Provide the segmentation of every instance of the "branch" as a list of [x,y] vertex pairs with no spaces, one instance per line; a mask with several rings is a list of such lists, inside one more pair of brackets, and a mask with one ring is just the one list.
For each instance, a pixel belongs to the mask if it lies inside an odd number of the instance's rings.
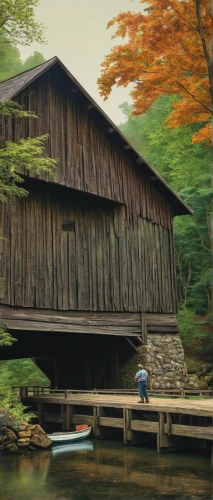
[[[147,71],[142,69],[142,73],[152,74],[156,74],[162,76],[167,77],[167,78],[172,80],[178,85],[189,95],[197,102],[206,110],[211,114],[211,108],[209,108],[206,106],[191,93],[183,84],[179,82],[174,78],[172,76],[165,73],[162,73],[158,71]],[[135,83],[140,86],[144,85],[143,84],[140,80],[136,80]]]
[[206,43],[205,37],[204,34],[202,22],[200,8],[200,0],[194,0],[195,2],[196,10],[196,14],[198,22],[198,30],[203,48],[204,53],[207,63],[209,69],[210,66],[210,58]]
[[179,17],[181,17],[182,20],[193,30],[197,32],[198,31],[197,28],[192,25],[174,8],[174,5],[172,9]]

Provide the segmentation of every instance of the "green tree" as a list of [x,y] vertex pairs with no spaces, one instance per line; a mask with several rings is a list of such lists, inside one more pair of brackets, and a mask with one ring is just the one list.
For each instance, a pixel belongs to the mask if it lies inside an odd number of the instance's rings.
[[45,58],[44,57],[40,52],[34,51],[33,55],[29,56],[25,61],[22,66],[22,71],[26,71],[39,65],[45,62]]
[[44,28],[42,24],[38,23],[35,19],[35,15],[34,10],[39,4],[39,0],[0,0],[0,35],[6,36],[9,42],[20,45],[29,45],[35,41],[39,43],[43,43],[44,41],[43,32]]
[[3,81],[17,74],[22,71],[22,63],[19,50],[13,45],[9,43],[6,37],[2,35],[0,35],[0,81]]
[[[0,0],[0,45],[4,55],[4,60],[2,63],[2,75],[0,72],[0,80],[4,79],[5,75],[8,71],[7,59],[7,55],[11,55],[16,64],[11,64],[11,73],[20,65],[20,72],[30,68],[32,63],[43,62],[44,58],[40,53],[34,52],[33,56],[27,59],[23,67],[20,63],[20,55],[15,47],[15,43],[25,45],[34,41],[43,42],[43,27],[35,21],[34,8],[39,4],[38,0]],[[26,196],[26,192],[20,185],[22,182],[22,178],[19,172],[23,167],[37,174],[41,172],[52,172],[58,162],[54,159],[45,157],[44,151],[47,134],[42,137],[22,139],[17,143],[9,141],[2,141],[0,147],[0,201],[8,201],[11,195]],[[35,115],[31,112],[24,111],[16,102],[7,101],[0,104],[0,113],[4,119],[10,120],[13,116],[25,119],[32,118],[36,119]]]
[[[4,80],[25,69],[29,69],[31,64],[43,61],[43,56],[38,53],[34,53],[34,55],[25,62],[25,68],[23,69],[18,49],[16,48],[16,44],[27,45],[34,41],[43,42],[43,27],[35,21],[34,8],[39,4],[38,0],[0,0],[0,50],[1,54],[0,67],[0,81]],[[24,167],[28,170],[38,174],[41,172],[53,172],[58,160],[45,157],[44,151],[47,134],[42,137],[22,139],[17,143],[9,141],[1,141],[0,148],[0,201],[6,202],[10,200],[13,195],[20,196],[27,196],[27,191],[20,186],[23,180],[19,172]],[[6,102],[0,102],[0,114],[3,120],[10,120],[14,117],[26,119],[32,118],[37,119],[33,112],[23,111],[17,102],[8,101]],[[0,347],[11,345],[14,340],[4,328],[0,325]]]

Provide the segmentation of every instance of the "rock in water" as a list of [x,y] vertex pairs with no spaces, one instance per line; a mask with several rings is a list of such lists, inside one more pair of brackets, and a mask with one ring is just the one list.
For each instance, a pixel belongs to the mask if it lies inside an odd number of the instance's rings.
[[36,448],[41,448],[45,449],[51,447],[52,443],[52,442],[46,435],[46,434],[41,433],[43,434],[34,434],[31,439],[30,443],[31,447],[32,445]]

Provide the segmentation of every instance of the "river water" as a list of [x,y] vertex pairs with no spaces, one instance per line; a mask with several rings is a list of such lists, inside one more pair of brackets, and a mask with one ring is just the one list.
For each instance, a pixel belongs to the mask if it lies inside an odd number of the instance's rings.
[[210,457],[200,456],[191,453],[158,454],[155,449],[138,446],[125,446],[119,441],[96,441],[90,440],[75,444],[57,447],[52,450],[17,456],[0,456],[0,500],[106,500],[187,499],[193,500],[202,499],[208,500],[213,499],[213,470],[210,464]]

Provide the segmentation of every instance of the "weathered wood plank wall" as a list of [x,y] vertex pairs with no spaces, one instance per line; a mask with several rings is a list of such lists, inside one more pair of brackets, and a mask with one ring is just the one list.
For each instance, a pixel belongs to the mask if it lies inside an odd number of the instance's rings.
[[[118,218],[122,219],[125,214],[123,208],[106,209],[100,200],[94,203],[72,201],[72,191],[67,199],[65,195],[60,197],[48,191],[48,185],[44,191],[41,187],[32,190],[26,199],[14,200],[12,204],[5,205],[1,211],[1,221],[4,227],[4,240],[1,240],[1,259],[0,274],[4,279],[1,283],[1,304],[64,310],[125,311],[145,311],[171,313],[176,311],[175,273],[172,231],[138,217],[134,229],[125,227],[125,220],[122,231],[118,232]],[[75,231],[62,231],[62,220],[71,220],[75,222]]]
[[[154,186],[143,166],[139,166],[131,156],[131,152],[125,151],[105,128],[97,113],[90,110],[79,93],[72,94],[69,81],[62,77],[59,70],[53,68],[21,93],[20,101],[27,109],[31,109],[39,116],[39,120],[2,119],[0,132],[3,140],[40,135],[46,133],[50,134],[46,149],[48,155],[59,158],[57,189],[53,195],[46,182],[44,191],[36,179],[28,199],[14,200],[12,204],[0,207],[0,232],[5,239],[0,240],[0,274],[4,279],[1,283],[0,303],[4,304],[38,308],[107,311],[133,311],[175,313],[177,309],[172,223],[174,212],[170,201]],[[86,198],[79,202],[71,190],[68,197],[60,194],[61,186],[66,186],[80,191],[97,195],[93,203],[88,194],[81,195]],[[75,232],[62,231],[63,219],[75,221]],[[104,203],[100,197],[117,202],[117,206]],[[43,176],[43,180],[48,180],[49,176]]]
[[[145,171],[145,166],[138,165],[131,155],[131,151],[127,151],[122,148],[111,134],[107,132],[108,122],[104,128],[103,121],[96,112],[89,110],[87,105],[78,94],[70,92],[70,81],[60,75],[60,71],[53,67],[49,72],[43,75],[20,94],[18,99],[24,108],[33,110],[38,116],[38,120],[3,119],[3,130],[1,134],[3,138],[17,140],[22,137],[35,136],[46,133],[50,134],[46,150],[48,155],[60,159],[57,183],[87,192],[128,205],[127,217],[131,220],[139,216],[171,229],[173,211],[170,201],[159,191],[155,189],[154,184],[150,179]],[[50,180],[49,174],[41,176],[43,179]]]

